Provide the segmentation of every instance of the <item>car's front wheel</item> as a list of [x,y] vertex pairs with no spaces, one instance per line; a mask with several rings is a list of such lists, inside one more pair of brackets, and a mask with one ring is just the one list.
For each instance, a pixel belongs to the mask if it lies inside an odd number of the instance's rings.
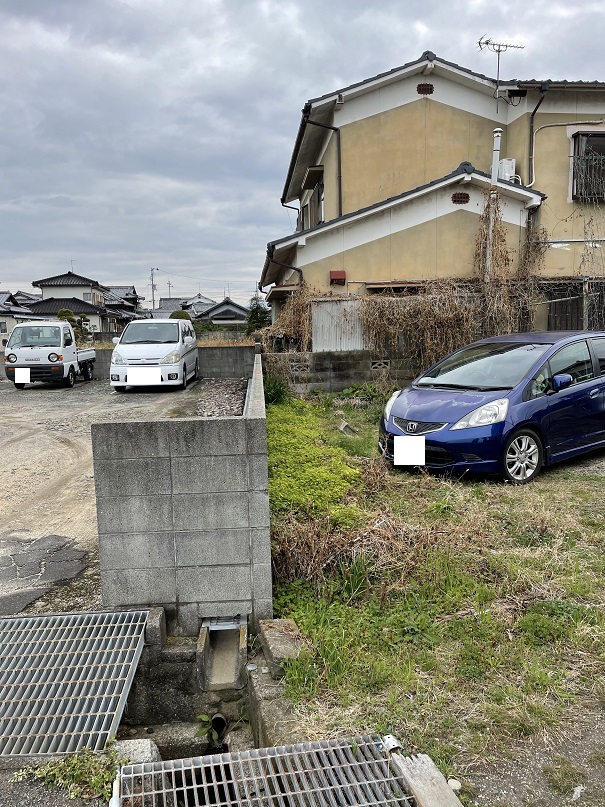
[[543,448],[541,440],[535,432],[526,429],[517,432],[508,439],[503,454],[503,475],[506,480],[514,484],[524,484],[532,481],[539,472],[543,464]]

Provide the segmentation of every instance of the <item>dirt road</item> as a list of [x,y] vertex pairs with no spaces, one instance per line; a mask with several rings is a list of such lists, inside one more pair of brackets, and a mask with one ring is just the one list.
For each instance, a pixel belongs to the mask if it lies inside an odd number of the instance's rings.
[[194,384],[184,393],[174,388],[128,391],[122,395],[114,393],[106,381],[78,382],[73,389],[47,384],[33,384],[18,392],[4,377],[0,382],[0,409],[3,413],[3,427],[0,433],[0,614],[16,613],[54,588],[56,584],[76,577],[86,569],[85,578],[73,583],[71,594],[63,592],[59,603],[46,596],[32,610],[60,610],[96,608],[100,605],[95,578],[97,574],[97,533],[90,431],[91,423],[98,421],[135,420],[158,416],[196,394]]

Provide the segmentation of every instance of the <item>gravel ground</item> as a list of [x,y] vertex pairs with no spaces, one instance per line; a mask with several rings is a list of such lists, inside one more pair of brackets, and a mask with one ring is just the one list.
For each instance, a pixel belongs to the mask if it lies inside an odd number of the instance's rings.
[[[46,384],[34,384],[19,392],[4,377],[0,382],[0,407],[8,424],[0,438],[0,602],[3,594],[16,604],[14,610],[21,610],[20,600],[26,589],[39,595],[37,601],[27,607],[26,612],[97,610],[101,606],[98,561],[98,542],[90,434],[91,423],[102,421],[145,420],[164,416],[179,417],[229,415],[242,415],[247,385],[246,379],[206,379],[190,384],[186,392],[173,388],[147,388],[129,389],[123,394],[116,394],[106,381],[79,382],[72,389]],[[26,552],[39,554],[40,540],[52,535],[63,541],[62,553],[87,552],[86,570],[66,585],[56,587],[44,581],[44,563],[39,563],[37,569],[21,562],[18,568],[14,559]]]

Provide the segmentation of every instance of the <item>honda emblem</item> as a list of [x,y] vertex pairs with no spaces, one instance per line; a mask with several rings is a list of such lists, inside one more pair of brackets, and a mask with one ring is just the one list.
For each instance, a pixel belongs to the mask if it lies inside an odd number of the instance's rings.
[[416,432],[418,426],[418,422],[408,422],[407,427],[407,431],[410,432]]

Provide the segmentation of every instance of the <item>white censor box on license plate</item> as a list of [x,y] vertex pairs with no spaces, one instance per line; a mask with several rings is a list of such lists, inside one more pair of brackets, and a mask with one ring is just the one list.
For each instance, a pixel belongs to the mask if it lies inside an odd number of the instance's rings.
[[425,439],[424,435],[416,435],[410,436],[404,435],[394,436],[394,465],[398,465],[421,466],[425,465]]
[[127,374],[127,383],[133,385],[159,385],[162,383],[161,372],[161,368],[157,367],[135,367],[129,366]]
[[15,383],[30,383],[30,367],[24,368],[15,368],[15,380],[14,378]]

